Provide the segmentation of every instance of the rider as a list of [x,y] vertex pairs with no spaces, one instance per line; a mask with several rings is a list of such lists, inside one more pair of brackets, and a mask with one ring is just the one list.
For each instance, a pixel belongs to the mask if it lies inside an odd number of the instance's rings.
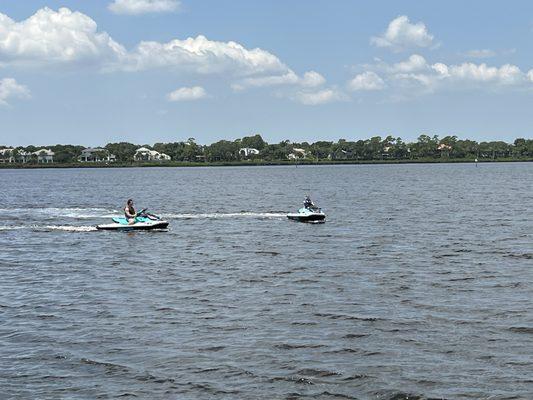
[[308,194],[305,198],[304,203],[304,208],[312,210],[317,208],[312,201],[309,195]]
[[134,207],[133,201],[132,199],[128,199],[126,205],[124,209],[125,217],[130,225],[135,223],[135,219],[137,215],[137,214]]

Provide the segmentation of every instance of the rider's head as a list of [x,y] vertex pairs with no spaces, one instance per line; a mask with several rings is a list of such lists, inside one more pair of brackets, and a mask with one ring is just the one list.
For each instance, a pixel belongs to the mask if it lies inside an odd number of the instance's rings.
[[134,205],[133,204],[133,200],[132,199],[128,199],[127,201],[127,205],[130,206]]

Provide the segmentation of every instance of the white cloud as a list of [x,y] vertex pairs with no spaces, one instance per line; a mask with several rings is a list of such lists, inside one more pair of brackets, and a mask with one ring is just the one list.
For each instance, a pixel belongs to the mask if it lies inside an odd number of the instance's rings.
[[315,87],[322,86],[326,81],[324,77],[320,74],[314,71],[309,71],[304,74],[303,78],[300,79],[300,83],[302,86],[309,87]]
[[182,71],[195,72],[201,74],[220,73],[224,72],[234,75],[245,75],[283,73],[288,72],[288,67],[272,54],[259,48],[248,49],[236,42],[222,42],[209,40],[204,35],[200,35],[195,38],[188,38],[184,40],[175,39],[167,43],[163,43],[152,41],[143,41],[133,51],[129,53],[127,59],[120,67],[127,70],[142,70],[154,68],[167,68]]
[[73,12],[66,8],[60,8],[57,12],[48,8],[43,8],[27,19],[20,22],[15,22],[6,15],[0,13],[0,63],[7,63],[37,65],[47,64],[84,62],[89,63],[100,63],[104,60],[109,61],[115,61],[126,53],[125,49],[117,43],[105,32],[97,32],[97,24],[90,17],[78,12]]
[[111,11],[117,14],[123,14],[136,15],[148,13],[162,13],[179,11],[180,1],[176,0],[115,0],[107,6]]
[[283,86],[297,85],[310,88],[322,86],[326,81],[322,75],[314,71],[307,72],[300,78],[294,71],[289,70],[286,73],[278,75],[270,75],[258,77],[245,78],[233,84],[232,88],[237,91],[244,90],[251,87],[260,87]]
[[[99,31],[96,22],[86,15],[63,8],[56,11],[49,8],[43,8],[27,19],[19,22],[14,21],[6,15],[0,13],[0,65],[44,67],[62,64],[94,68],[102,72],[137,71],[160,69],[184,75],[220,74],[225,80],[234,82],[233,88],[237,90],[250,87],[291,86],[303,88],[316,88],[325,84],[325,77],[314,71],[309,71],[300,76],[293,71],[275,55],[260,48],[248,48],[239,43],[232,41],[225,42],[211,40],[202,35],[182,39],[176,39],[166,42],[142,41],[130,50],[115,41],[105,32]],[[128,1],[114,1],[116,5],[138,5],[143,2]]]
[[379,75],[372,71],[367,71],[362,73],[355,76],[348,84],[348,88],[353,91],[375,91],[385,89],[386,85],[383,79]]
[[472,58],[490,58],[495,56],[496,52],[492,50],[488,49],[475,49],[469,51],[465,53],[466,56]]
[[8,104],[7,100],[11,98],[27,98],[31,97],[29,89],[25,86],[17,83],[16,79],[10,78],[4,78],[0,80],[0,105],[6,105]]
[[176,39],[165,43],[150,41],[140,42],[133,50],[128,51],[120,44],[114,41],[107,33],[98,31],[96,22],[89,17],[79,12],[74,12],[66,8],[61,8],[57,11],[47,8],[43,8],[27,19],[17,23],[6,15],[0,13],[0,64],[38,66],[54,64],[72,64],[88,66],[97,66],[100,70],[113,71],[121,70],[134,71],[158,68],[164,68],[181,73],[187,72],[200,74],[223,73],[238,77],[285,74],[291,71],[277,56],[259,48],[249,49],[238,43],[231,41],[227,42],[213,41],[201,35],[183,40]]
[[[515,65],[507,64],[497,67],[484,64],[466,63],[451,65],[439,62],[430,64],[420,55],[412,55],[406,60],[392,65],[381,63],[366,66],[367,71],[357,75],[348,83],[348,87],[353,90],[363,90],[367,87],[373,87],[371,83],[375,81],[378,87],[387,87],[389,95],[394,98],[407,98],[440,90],[467,90],[486,89],[491,90],[516,89],[533,82],[533,69],[526,74]],[[376,80],[375,76],[379,77],[382,81]]]
[[207,93],[203,87],[197,86],[192,87],[183,87],[176,90],[168,94],[167,97],[168,100],[173,102],[198,100],[207,97]]
[[434,37],[428,31],[424,23],[420,22],[414,24],[410,22],[408,17],[403,15],[396,18],[390,22],[386,31],[380,36],[371,38],[371,43],[379,47],[390,48],[395,51],[399,51],[413,47],[428,47],[432,45]]
[[412,54],[406,61],[404,61],[394,64],[390,70],[393,72],[409,73],[412,72],[421,71],[426,69],[429,67],[424,57],[416,54]]
[[459,65],[446,66],[445,64],[438,63],[433,66],[438,73],[440,77],[456,81],[465,82],[484,83],[501,85],[506,86],[519,84],[525,81],[526,76],[516,65],[506,64],[500,67],[490,67],[485,64],[464,63]]
[[301,91],[292,96],[292,99],[306,105],[319,105],[339,101],[343,101],[347,99],[345,95],[341,92],[335,88],[329,88],[313,92],[309,91]]

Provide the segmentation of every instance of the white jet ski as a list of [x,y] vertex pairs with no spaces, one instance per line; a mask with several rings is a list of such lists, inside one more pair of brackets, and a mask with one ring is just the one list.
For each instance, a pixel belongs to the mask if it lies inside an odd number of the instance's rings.
[[286,215],[288,219],[297,221],[301,222],[318,223],[324,223],[326,216],[324,212],[318,207],[310,208],[303,207],[299,209],[297,213],[290,213]]
[[155,215],[147,213],[145,208],[140,212],[139,212],[135,218],[135,223],[129,224],[127,219],[124,217],[117,217],[112,219],[113,223],[97,225],[96,228],[99,230],[112,230],[119,231],[142,230],[147,230],[164,229],[168,227],[169,223],[168,221],[163,220],[159,217]]

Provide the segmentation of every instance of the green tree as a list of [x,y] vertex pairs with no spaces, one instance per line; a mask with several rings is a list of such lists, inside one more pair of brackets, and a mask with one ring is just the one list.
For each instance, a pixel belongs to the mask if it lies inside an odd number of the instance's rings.
[[264,149],[267,145],[267,144],[263,139],[260,134],[256,134],[256,135],[245,137],[242,138],[240,144],[241,142],[241,147],[254,148],[260,151]]
[[126,142],[120,142],[118,143],[108,143],[105,147],[110,153],[116,155],[117,161],[124,162],[132,162],[136,150],[141,146]]

